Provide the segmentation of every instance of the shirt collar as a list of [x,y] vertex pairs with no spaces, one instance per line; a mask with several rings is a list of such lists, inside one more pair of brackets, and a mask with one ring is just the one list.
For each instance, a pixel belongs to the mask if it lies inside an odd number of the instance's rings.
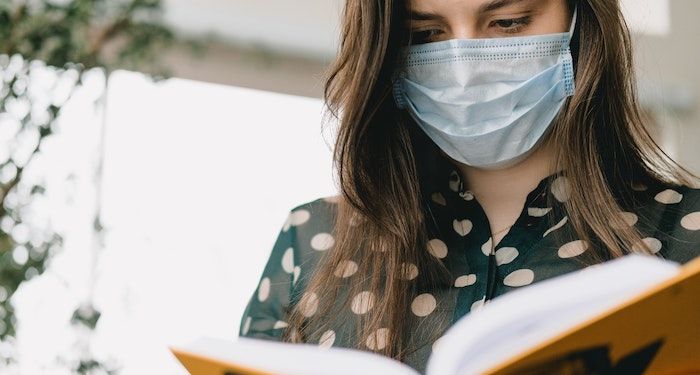
[[[438,200],[442,205],[448,205],[465,201],[469,202],[474,200],[474,196],[472,192],[466,189],[464,181],[456,165],[445,156],[441,154],[437,156],[436,181],[437,185],[431,195],[431,199],[434,201]],[[568,182],[565,178],[554,184],[557,179],[561,177],[566,177],[565,171],[561,170],[546,176],[539,181],[536,187],[529,192],[526,199],[527,212],[524,213],[536,217],[545,215],[549,207],[560,211],[561,207],[552,207],[552,202],[559,203],[565,201],[568,197]]]

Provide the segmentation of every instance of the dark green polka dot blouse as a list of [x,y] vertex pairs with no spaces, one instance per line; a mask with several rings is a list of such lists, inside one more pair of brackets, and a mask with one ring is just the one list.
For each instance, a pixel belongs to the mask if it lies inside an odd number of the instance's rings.
[[[407,313],[421,319],[452,323],[491,300],[512,290],[585,267],[578,259],[589,249],[589,244],[576,238],[563,206],[572,189],[563,170],[547,176],[528,195],[521,214],[511,228],[492,251],[489,223],[483,209],[470,191],[466,190],[454,165],[443,159],[433,191],[428,192],[433,237],[426,245],[426,251],[443,261],[453,276],[453,285],[423,291],[415,297]],[[257,287],[250,299],[240,322],[239,335],[278,341],[287,325],[285,313],[305,291],[306,279],[321,256],[334,245],[332,226],[336,212],[336,197],[324,197],[294,207],[280,231]],[[683,264],[700,255],[700,189],[654,184],[632,183],[636,204],[620,213],[626,223],[640,230],[645,241],[657,255]],[[344,326],[329,330],[310,340],[322,346],[352,347],[352,329]],[[432,345],[426,345],[405,359],[406,363],[421,372],[425,370],[426,361],[432,350]],[[357,264],[347,259],[334,274],[341,279],[356,276]],[[378,332],[364,345],[368,350],[379,349],[386,344],[382,338],[383,332]],[[421,270],[420,264],[404,264],[402,277],[415,278]],[[316,305],[312,298],[304,302],[305,315],[313,315]],[[360,302],[371,300],[371,296],[360,295],[353,297]],[[415,328],[436,327],[426,322]],[[363,312],[348,310],[349,315]],[[423,338],[426,332],[414,332]],[[367,307],[367,303],[352,304]]]

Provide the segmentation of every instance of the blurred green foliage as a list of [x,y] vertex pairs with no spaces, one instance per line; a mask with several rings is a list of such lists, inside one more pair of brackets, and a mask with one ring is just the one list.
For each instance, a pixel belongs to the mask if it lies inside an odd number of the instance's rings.
[[[52,255],[62,248],[62,237],[49,228],[35,228],[30,220],[32,204],[46,194],[47,187],[40,183],[24,181],[25,172],[40,153],[43,140],[52,135],[63,105],[81,84],[83,75],[90,69],[101,69],[107,77],[111,71],[120,68],[142,71],[156,78],[164,78],[170,73],[159,61],[162,51],[174,43],[174,34],[162,21],[163,7],[160,0],[0,0],[0,132],[6,135],[0,143],[0,342],[13,342],[17,323],[11,301],[12,296],[22,283],[44,272]],[[59,85],[47,86],[43,99],[28,89],[41,71],[48,71],[61,82],[68,82],[67,94],[61,92]],[[73,315],[71,323],[92,330],[97,324],[100,313],[91,306],[80,306]],[[94,359],[86,357],[70,366],[77,373],[112,373]],[[0,359],[8,363],[13,360],[12,356]],[[98,232],[104,230],[100,225],[93,229]]]
[[162,9],[161,0],[4,0],[0,4],[0,53],[10,55],[19,54],[28,60],[40,60],[51,66],[62,67],[67,63],[81,64],[83,69],[102,67],[109,71],[118,68],[122,68],[143,71],[156,75],[167,73],[165,66],[157,65],[159,53],[173,42],[174,38],[172,31],[161,23]]

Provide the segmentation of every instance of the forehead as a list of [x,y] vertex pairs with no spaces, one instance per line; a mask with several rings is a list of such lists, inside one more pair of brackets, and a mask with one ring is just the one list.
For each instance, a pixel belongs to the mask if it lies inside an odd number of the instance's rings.
[[410,9],[418,11],[428,10],[434,12],[465,12],[474,13],[494,11],[512,6],[523,5],[533,5],[539,3],[546,3],[551,0],[409,0]]

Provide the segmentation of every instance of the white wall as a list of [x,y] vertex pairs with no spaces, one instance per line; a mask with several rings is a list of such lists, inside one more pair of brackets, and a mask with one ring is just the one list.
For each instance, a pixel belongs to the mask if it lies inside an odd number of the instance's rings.
[[296,55],[305,55],[325,59],[334,54],[336,49],[340,11],[344,2],[340,0],[265,0],[261,1],[241,0],[165,0],[167,20],[178,29],[188,34],[214,33],[234,43],[259,43],[272,49]]
[[622,8],[631,31],[638,34],[657,35],[666,35],[670,32],[671,24],[671,9],[669,0],[620,0]]
[[[177,79],[154,84],[135,73],[120,71],[113,75],[108,96],[103,221],[107,229],[106,246],[97,266],[97,278],[92,286],[89,278],[91,194],[87,191],[77,196],[78,206],[67,216],[65,208],[54,217],[67,223],[66,246],[47,273],[26,284],[15,298],[22,327],[19,333],[22,373],[64,373],[47,371],[58,354],[65,354],[77,337],[68,325],[69,316],[90,287],[94,288],[96,306],[102,313],[93,342],[98,357],[117,359],[123,366],[121,374],[179,374],[185,371],[167,349],[167,345],[181,345],[202,335],[235,338],[245,304],[257,285],[257,281],[289,209],[301,203],[334,193],[330,149],[320,131],[321,100]],[[72,117],[65,118],[65,127],[56,137],[61,140],[52,150],[54,160],[86,165],[78,179],[82,187],[90,187],[91,140],[80,137],[80,129],[98,126],[87,102]],[[64,154],[77,156],[73,158],[58,157]]]

